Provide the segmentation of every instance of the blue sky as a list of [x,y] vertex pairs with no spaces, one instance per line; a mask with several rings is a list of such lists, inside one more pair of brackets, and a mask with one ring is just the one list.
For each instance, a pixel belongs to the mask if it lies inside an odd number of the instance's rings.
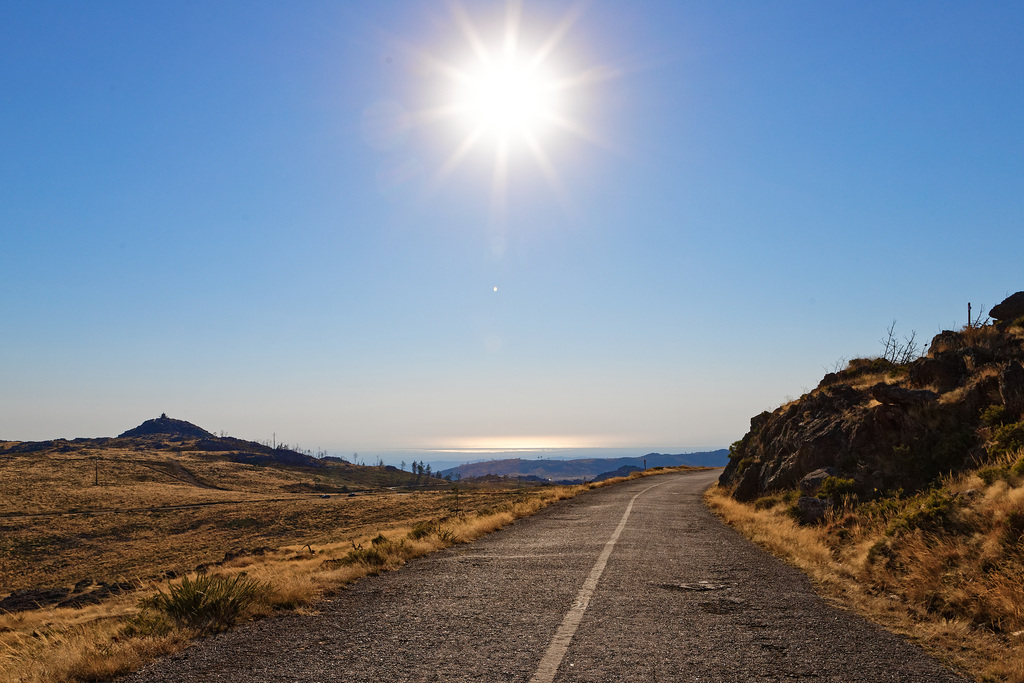
[[7,2],[0,9],[0,438],[24,440],[113,435],[162,412],[244,438],[278,440],[337,452],[495,445],[681,449],[725,446],[745,433],[750,416],[801,394],[840,358],[877,354],[888,323],[924,338],[965,323],[967,301],[988,307],[1024,286],[1019,263],[1024,246],[1024,4],[1012,2],[594,2],[525,3],[520,7],[519,49],[531,56],[567,17],[579,15],[542,61],[559,78],[595,73],[560,92],[559,115],[574,128],[550,127],[537,134],[549,174],[522,143],[510,142],[505,180],[495,181],[495,145],[485,137],[445,172],[469,128],[461,117],[427,115],[451,101],[452,83],[437,66],[470,69],[474,51],[457,18],[463,15],[484,48],[497,53],[508,21],[507,6],[496,2],[255,3]]

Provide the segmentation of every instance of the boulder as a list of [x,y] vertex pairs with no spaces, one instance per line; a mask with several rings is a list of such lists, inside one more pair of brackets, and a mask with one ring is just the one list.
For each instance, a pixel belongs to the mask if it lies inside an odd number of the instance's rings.
[[800,522],[807,524],[813,524],[823,519],[827,511],[831,505],[831,499],[821,499],[814,497],[805,496],[798,498],[796,505],[800,513]]
[[842,378],[838,373],[834,372],[828,372],[822,379],[818,384],[818,388],[822,388],[839,382]]
[[733,498],[739,501],[744,502],[750,501],[758,495],[760,488],[759,476],[760,472],[760,463],[752,463],[746,467],[740,475],[739,482],[733,492]]
[[1013,361],[1001,370],[998,380],[999,392],[1007,413],[1015,420],[1019,419],[1024,411],[1024,366],[1018,361]]
[[947,392],[961,385],[967,373],[967,368],[963,357],[959,354],[947,352],[941,352],[932,357],[924,357],[912,363],[909,369],[909,377],[911,384],[917,387],[931,386],[941,393]]
[[1011,321],[1024,316],[1024,290],[1011,295],[990,310],[989,316],[995,320],[1000,321]]
[[964,343],[961,334],[950,330],[944,330],[933,338],[926,355],[929,357],[933,357],[941,353],[955,351],[963,348]]
[[911,390],[881,382],[871,387],[869,391],[872,397],[880,403],[887,405],[908,406],[920,406],[935,400],[937,396],[934,392],[926,390]]
[[834,467],[823,467],[809,473],[801,479],[799,484],[801,492],[808,496],[814,496],[818,491],[826,479],[833,476],[837,476],[838,472]]

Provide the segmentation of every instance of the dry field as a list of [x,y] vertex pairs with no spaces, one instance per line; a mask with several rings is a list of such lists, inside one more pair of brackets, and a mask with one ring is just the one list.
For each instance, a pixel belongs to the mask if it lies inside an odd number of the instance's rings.
[[[456,496],[449,483],[440,490],[362,490],[355,494],[294,493],[298,490],[338,490],[352,482],[395,479],[381,468],[334,467],[326,470],[238,464],[208,453],[141,448],[55,448],[33,453],[4,453],[0,445],[0,600],[17,589],[44,588],[71,590],[71,597],[101,590],[102,599],[74,607],[51,606],[0,614],[0,683],[98,680],[136,668],[155,656],[173,652],[204,633],[228,627],[237,619],[259,618],[279,609],[303,609],[322,595],[364,575],[400,567],[406,560],[495,530],[550,503],[596,486],[522,487],[499,489],[461,489]],[[230,580],[254,581],[252,599],[226,620],[200,624],[155,611],[145,599],[187,589],[191,580]]]
[[[223,559],[226,553],[239,553],[263,547],[329,543],[453,513],[456,499],[449,491],[361,492],[353,496],[287,493],[287,488],[311,476],[304,472],[231,463],[185,459],[187,470],[206,484],[224,488],[205,488],[111,455],[100,463],[100,485],[95,485],[95,463],[81,458],[28,454],[0,457],[0,597],[13,590],[39,586],[69,586],[84,580],[104,582],[159,578],[169,571],[180,574]],[[461,509],[477,510],[521,499],[523,491],[462,491],[458,501]]]

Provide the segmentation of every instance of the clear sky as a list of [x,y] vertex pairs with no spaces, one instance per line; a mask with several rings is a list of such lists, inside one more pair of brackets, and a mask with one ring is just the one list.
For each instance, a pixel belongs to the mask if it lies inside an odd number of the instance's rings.
[[965,323],[967,302],[990,307],[1024,284],[1024,2],[555,2],[506,6],[499,2],[11,2],[0,6],[0,439],[112,436],[162,412],[246,439],[271,439],[334,451],[489,446],[724,447],[747,431],[749,417],[810,389],[839,358],[879,354],[886,326],[924,337]]

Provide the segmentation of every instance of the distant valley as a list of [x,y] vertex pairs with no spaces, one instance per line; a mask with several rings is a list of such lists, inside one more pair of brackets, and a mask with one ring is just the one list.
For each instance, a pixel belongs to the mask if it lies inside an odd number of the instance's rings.
[[720,467],[728,463],[728,450],[721,449],[712,451],[678,454],[651,453],[643,456],[611,458],[587,458],[566,460],[513,458],[464,464],[440,471],[438,476],[457,478],[481,477],[491,475],[504,476],[534,477],[558,482],[592,480],[598,476],[614,472],[619,475],[624,472],[623,468],[668,467],[682,465]]

